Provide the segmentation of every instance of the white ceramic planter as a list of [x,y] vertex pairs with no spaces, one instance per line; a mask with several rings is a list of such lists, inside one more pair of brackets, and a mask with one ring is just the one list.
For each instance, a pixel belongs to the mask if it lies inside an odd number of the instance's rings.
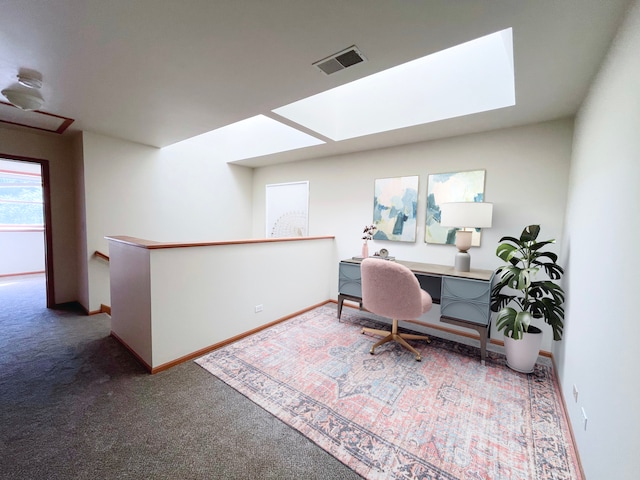
[[537,330],[537,333],[524,333],[523,338],[518,341],[504,335],[504,342],[507,364],[513,370],[523,373],[533,373],[534,366],[538,357],[542,341],[542,331],[533,326],[529,328]]

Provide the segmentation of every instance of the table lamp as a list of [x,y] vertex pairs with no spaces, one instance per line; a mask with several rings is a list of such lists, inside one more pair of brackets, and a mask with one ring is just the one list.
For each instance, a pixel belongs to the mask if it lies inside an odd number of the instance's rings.
[[472,244],[472,230],[465,230],[476,228],[491,228],[493,204],[484,202],[452,202],[440,204],[441,214],[440,226],[457,228],[455,244],[459,251],[456,255],[454,267],[456,271],[468,272],[470,269],[470,256],[468,251]]

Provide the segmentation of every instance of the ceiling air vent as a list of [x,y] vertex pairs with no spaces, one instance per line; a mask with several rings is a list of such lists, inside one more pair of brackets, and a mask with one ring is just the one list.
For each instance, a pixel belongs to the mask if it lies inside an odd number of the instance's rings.
[[366,61],[366,59],[354,45],[344,50],[318,61],[312,64],[328,75],[352,66],[359,63]]

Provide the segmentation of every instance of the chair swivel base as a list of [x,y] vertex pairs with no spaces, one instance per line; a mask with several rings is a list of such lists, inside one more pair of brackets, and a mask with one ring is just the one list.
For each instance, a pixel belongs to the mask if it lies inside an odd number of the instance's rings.
[[430,338],[424,335],[420,335],[403,333],[398,333],[398,320],[393,319],[391,332],[386,330],[382,330],[364,327],[362,329],[362,334],[367,333],[385,336],[383,338],[372,346],[370,350],[370,354],[374,354],[375,348],[390,341],[396,341],[402,345],[406,349],[414,353],[416,357],[416,361],[421,361],[421,355],[419,352],[406,342],[406,339],[411,340],[426,340],[428,344],[431,342]]

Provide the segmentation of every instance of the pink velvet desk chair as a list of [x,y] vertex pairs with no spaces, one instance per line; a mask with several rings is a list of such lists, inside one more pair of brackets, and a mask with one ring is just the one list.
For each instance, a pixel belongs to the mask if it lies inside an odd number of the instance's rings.
[[374,349],[379,346],[390,341],[396,341],[416,355],[416,361],[421,361],[421,356],[419,352],[407,343],[405,339],[420,339],[430,342],[429,336],[403,333],[398,333],[398,324],[399,320],[421,325],[426,323],[415,320],[430,309],[432,305],[432,298],[426,291],[422,290],[417,279],[411,270],[405,266],[395,262],[381,259],[367,258],[362,261],[361,268],[362,299],[364,308],[374,314],[392,319],[392,331],[388,331],[369,328],[363,328],[361,333],[368,333],[385,336],[371,347],[370,353],[374,355]]

